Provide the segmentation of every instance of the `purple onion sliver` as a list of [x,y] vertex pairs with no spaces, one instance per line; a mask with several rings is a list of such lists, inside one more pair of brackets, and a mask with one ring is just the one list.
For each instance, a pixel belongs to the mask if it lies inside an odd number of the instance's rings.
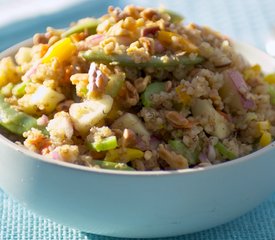
[[213,146],[213,145],[210,144],[208,147],[208,151],[207,156],[210,162],[211,160],[211,162],[214,161],[216,158],[216,152]]
[[242,103],[244,108],[248,110],[251,109],[253,109],[255,107],[255,103],[254,100],[250,99],[248,99],[242,98]]
[[199,160],[202,162],[208,162],[208,160],[207,155],[203,152],[202,151],[199,155]]
[[242,93],[241,89],[245,90],[243,91],[247,91],[249,90],[247,85],[244,79],[243,80],[243,76],[238,71],[234,70],[230,70],[229,72],[228,70],[228,74],[229,76],[232,80],[235,86],[240,93]]

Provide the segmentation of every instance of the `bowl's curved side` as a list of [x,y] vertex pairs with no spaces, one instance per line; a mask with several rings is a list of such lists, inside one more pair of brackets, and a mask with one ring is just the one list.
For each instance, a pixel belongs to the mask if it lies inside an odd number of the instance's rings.
[[[75,166],[66,167],[66,164],[57,164],[51,161],[36,158],[34,154],[27,154],[0,136],[0,186],[26,206],[41,215],[63,224],[85,231],[100,234],[121,237],[161,237],[178,235],[203,230],[226,222],[244,213],[253,208],[275,190],[274,176],[275,162],[273,156],[275,152],[274,144],[243,158],[205,169],[198,169],[187,172],[181,171],[173,173],[142,173],[108,174],[103,171],[87,171]],[[9,49],[5,54],[12,54],[19,46]],[[274,64],[274,60],[268,58],[270,67]],[[239,49],[244,49],[241,44]]]
[[224,223],[241,215],[256,206],[274,190],[274,173],[275,163],[273,156],[275,151],[272,147],[260,157],[254,155],[248,160],[218,168],[193,172],[192,174],[160,175],[156,176],[144,175],[115,175],[84,171],[51,164],[23,155],[7,146],[1,146],[0,151],[1,156],[0,163],[0,183],[3,188],[27,207],[40,215],[47,217],[59,223],[79,229],[83,231],[99,234],[120,237],[161,237],[179,235],[199,231]]

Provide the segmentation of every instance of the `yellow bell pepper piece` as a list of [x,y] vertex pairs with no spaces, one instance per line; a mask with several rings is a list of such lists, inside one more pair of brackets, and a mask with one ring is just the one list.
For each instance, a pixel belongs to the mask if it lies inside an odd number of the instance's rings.
[[117,149],[109,150],[106,155],[104,160],[110,162],[121,162],[126,163],[133,160],[142,158],[144,155],[144,153],[140,150],[132,148],[119,148],[121,149]]
[[266,75],[264,79],[266,79],[264,80],[270,84],[275,84],[275,73],[271,73],[271,74]]
[[250,67],[245,69],[243,73],[244,78],[245,80],[259,77],[261,73],[261,69],[260,65],[256,64],[257,65],[254,65]]
[[63,39],[62,39],[53,44],[48,50],[42,59],[42,63],[49,63],[55,58],[61,63],[62,63],[68,59],[69,59],[74,55],[76,51],[76,47],[73,43],[70,38],[65,38]]
[[191,96],[186,93],[186,91],[184,91],[184,86],[180,84],[181,85],[177,86],[175,90],[176,90],[177,95],[181,102],[182,103],[186,105],[188,105],[191,101]]
[[167,46],[171,45],[176,47],[178,46],[183,50],[187,52],[193,52],[197,53],[199,51],[198,47],[194,45],[191,41],[184,37],[176,33],[162,30],[158,32],[157,38],[163,45]]
[[272,137],[270,133],[266,131],[264,131],[260,139],[259,143],[261,147],[264,147],[268,145],[272,142]]
[[259,129],[261,133],[266,132],[264,131],[269,131],[271,127],[271,125],[269,121],[268,120],[266,121],[262,121],[258,122]]

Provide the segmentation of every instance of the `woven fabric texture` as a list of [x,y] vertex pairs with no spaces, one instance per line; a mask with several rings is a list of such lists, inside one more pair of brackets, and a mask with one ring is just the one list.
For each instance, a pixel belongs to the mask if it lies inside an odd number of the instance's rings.
[[[0,192],[0,239],[3,240],[71,240],[115,240],[116,238],[107,237],[86,233],[60,225],[49,220],[36,215],[22,206],[10,197],[2,192]],[[175,237],[165,239],[182,240],[275,240],[275,194],[255,209],[243,216],[231,222],[212,229],[197,233],[188,235]]]

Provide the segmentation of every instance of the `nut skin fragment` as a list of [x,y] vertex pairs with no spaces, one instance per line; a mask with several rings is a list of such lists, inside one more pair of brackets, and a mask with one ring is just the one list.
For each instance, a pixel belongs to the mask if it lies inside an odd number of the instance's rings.
[[122,89],[120,97],[121,99],[121,103],[125,106],[123,107],[129,108],[136,105],[139,101],[139,95],[137,89],[128,81],[126,81],[125,84],[124,89]]
[[158,149],[159,157],[167,162],[168,165],[173,169],[185,169],[189,167],[187,159],[181,155],[174,153],[176,152],[170,151],[162,144],[160,144]]
[[141,77],[136,79],[134,82],[134,85],[138,93],[140,93],[144,92],[144,91],[149,83],[151,82],[151,76],[149,75],[144,78]]
[[168,121],[173,127],[178,128],[190,128],[191,126],[189,120],[179,114],[178,112],[174,111],[167,111],[165,114],[165,116]]
[[130,147],[135,145],[137,140],[136,137],[135,131],[134,133],[131,129],[124,129],[122,137],[122,147]]

